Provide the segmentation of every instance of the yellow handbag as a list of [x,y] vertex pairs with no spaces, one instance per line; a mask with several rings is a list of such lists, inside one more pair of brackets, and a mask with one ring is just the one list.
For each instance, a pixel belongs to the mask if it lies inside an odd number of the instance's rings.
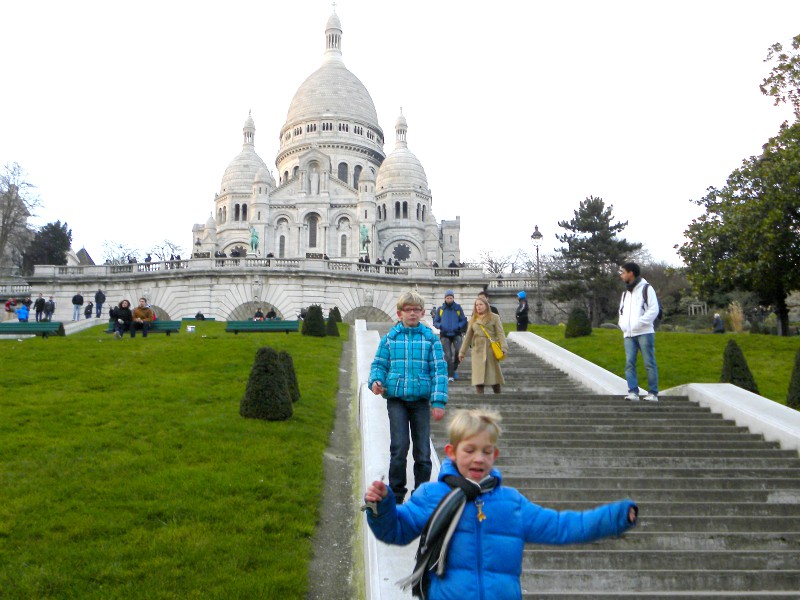
[[490,342],[493,353],[497,361],[501,361],[505,359],[505,355],[499,342],[491,339],[485,327],[481,323],[479,325]]

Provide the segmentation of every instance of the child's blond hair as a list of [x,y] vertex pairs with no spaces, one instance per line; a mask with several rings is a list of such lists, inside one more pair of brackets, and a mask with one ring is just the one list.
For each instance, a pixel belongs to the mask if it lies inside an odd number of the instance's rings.
[[421,295],[414,291],[406,291],[401,294],[397,302],[397,310],[400,311],[405,306],[418,306],[424,309],[425,305],[425,301]]
[[455,411],[448,425],[449,442],[453,447],[457,447],[459,443],[465,439],[472,437],[484,431],[488,431],[493,444],[497,444],[496,443],[501,434],[500,422],[502,421],[501,415],[497,412],[486,409],[460,409]]

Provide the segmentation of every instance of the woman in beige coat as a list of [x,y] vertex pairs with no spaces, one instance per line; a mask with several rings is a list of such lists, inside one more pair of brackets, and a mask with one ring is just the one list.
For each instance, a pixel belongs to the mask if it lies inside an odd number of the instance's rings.
[[484,386],[491,386],[495,394],[499,394],[504,380],[500,365],[491,349],[490,338],[500,343],[504,355],[508,353],[508,346],[499,316],[491,312],[489,302],[484,298],[480,297],[475,300],[472,314],[468,324],[468,329],[459,353],[459,361],[463,360],[466,349],[471,347],[472,384],[476,386],[476,391],[479,395],[484,393]]

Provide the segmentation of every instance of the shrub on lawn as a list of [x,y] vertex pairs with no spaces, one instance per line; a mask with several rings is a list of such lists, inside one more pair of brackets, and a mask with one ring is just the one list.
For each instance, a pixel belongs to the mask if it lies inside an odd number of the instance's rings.
[[330,313],[326,325],[326,336],[340,336],[339,332],[335,318]]
[[329,316],[333,315],[335,320],[335,322],[342,322],[342,318],[339,310],[337,306],[334,306],[331,310]]
[[732,339],[730,339],[724,351],[722,373],[720,382],[725,383],[730,383],[755,394],[759,394],[758,388],[741,350],[737,343]]
[[289,419],[293,415],[292,402],[285,367],[276,350],[268,347],[262,347],[256,353],[255,359],[246,388],[245,394],[240,405],[240,415],[246,418],[254,418],[273,421]]
[[283,365],[286,377],[288,393],[293,403],[300,399],[300,393],[298,381],[292,357],[288,352],[281,351],[277,354]]
[[325,337],[326,335],[325,321],[323,315],[321,306],[317,305],[311,305],[308,309],[302,325],[302,335],[306,336]]
[[786,405],[791,408],[800,411],[800,350],[798,350],[795,356],[795,362],[790,381]]
[[581,308],[576,308],[571,311],[565,330],[565,338],[571,338],[587,336],[591,335],[592,331],[591,323],[585,310]]

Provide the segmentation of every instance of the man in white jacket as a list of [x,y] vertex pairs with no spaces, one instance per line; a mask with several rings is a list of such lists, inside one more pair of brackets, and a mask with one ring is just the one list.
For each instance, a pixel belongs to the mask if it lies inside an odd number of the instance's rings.
[[622,296],[619,311],[619,326],[623,333],[626,358],[625,372],[628,389],[625,399],[631,401],[639,401],[639,389],[636,365],[638,351],[641,352],[647,375],[649,393],[643,399],[649,401],[658,401],[658,371],[655,358],[654,336],[654,322],[659,312],[659,306],[655,290],[640,275],[640,268],[638,264],[630,262],[621,266],[620,277],[627,287]]

